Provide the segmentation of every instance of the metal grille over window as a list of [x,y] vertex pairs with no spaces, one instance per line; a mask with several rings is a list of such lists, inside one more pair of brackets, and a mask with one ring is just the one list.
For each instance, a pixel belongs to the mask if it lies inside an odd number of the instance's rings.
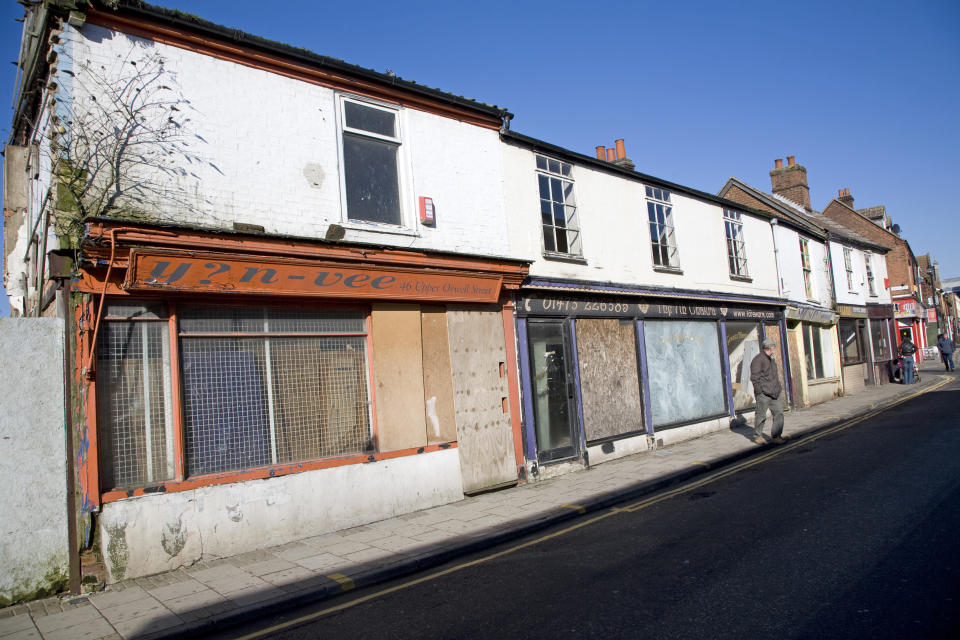
[[740,212],[729,210],[724,210],[724,218],[728,257],[729,270],[731,275],[746,277],[748,276],[746,255],[742,221]]
[[574,195],[574,187],[571,164],[537,155],[536,158],[541,217],[543,227],[544,249],[546,253],[557,253],[578,256],[582,254],[580,239],[578,212]]
[[672,214],[671,195],[669,191],[647,186],[646,191],[653,261],[655,266],[674,268],[679,268],[679,258]]
[[[162,303],[141,304],[128,302],[108,304],[98,343],[97,414],[101,482],[105,490],[147,486],[179,478],[361,453],[372,450],[365,313],[361,312],[280,307],[263,308],[220,305],[186,305],[179,308],[179,362],[173,361],[170,339],[173,322]],[[174,374],[180,371],[181,406],[174,406]],[[184,469],[175,467],[180,441],[183,445]]]
[[102,451],[100,469],[102,482],[109,488],[148,485],[174,477],[173,460],[174,437],[172,420],[169,334],[166,322],[134,321],[133,318],[156,317],[147,307],[126,306],[108,308],[107,318],[132,318],[128,320],[104,322],[98,343],[97,384],[98,441]]
[[199,306],[182,308],[181,328],[185,443],[188,475],[199,475],[362,452],[372,449],[364,317],[361,312],[322,313],[292,309],[262,309]]

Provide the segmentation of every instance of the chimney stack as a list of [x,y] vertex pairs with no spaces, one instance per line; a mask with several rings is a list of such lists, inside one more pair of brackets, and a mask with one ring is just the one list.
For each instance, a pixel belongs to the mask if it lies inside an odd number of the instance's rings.
[[601,145],[596,147],[596,155],[599,160],[605,160],[616,165],[632,171],[635,167],[634,163],[626,156],[624,139],[617,139],[615,142],[615,147],[607,148]]
[[615,141],[616,155],[614,163],[623,168],[633,171],[635,167],[634,163],[626,156],[624,139],[618,139]]
[[844,188],[840,193],[838,200],[853,209],[854,199],[850,194],[849,188]]
[[798,204],[807,210],[811,210],[811,204],[807,179],[806,170],[803,166],[796,163],[795,156],[787,156],[787,166],[783,168],[781,159],[775,160],[775,169],[771,170],[770,174],[773,193],[788,199]]

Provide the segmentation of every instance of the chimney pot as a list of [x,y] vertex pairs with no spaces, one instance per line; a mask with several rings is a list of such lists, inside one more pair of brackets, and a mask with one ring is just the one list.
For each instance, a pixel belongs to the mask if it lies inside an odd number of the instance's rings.
[[615,141],[616,149],[616,158],[621,159],[626,158],[625,149],[625,144],[624,139],[619,139]]
[[841,197],[845,194],[844,193],[843,189],[839,189],[838,192],[838,197]]
[[844,191],[844,195],[846,196],[850,196],[850,192],[849,188],[845,188]]
[[607,161],[612,162],[616,159],[615,152],[617,151],[613,148],[609,148],[607,149],[606,150],[606,157]]
[[596,155],[597,159],[604,160],[606,155],[606,150],[605,146],[601,145],[596,147]]
[[783,160],[779,158],[775,160],[775,168],[779,169],[783,167]]
[[787,165],[792,167],[795,163],[795,156],[787,156]]

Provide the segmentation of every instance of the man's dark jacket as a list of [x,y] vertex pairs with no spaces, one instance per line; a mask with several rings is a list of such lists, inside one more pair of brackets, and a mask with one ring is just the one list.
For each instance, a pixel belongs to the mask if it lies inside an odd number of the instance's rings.
[[954,351],[954,345],[952,340],[944,336],[938,340],[938,347],[942,354],[952,354]]
[[750,367],[751,378],[754,388],[755,395],[762,393],[773,398],[778,398],[782,389],[775,360],[762,351],[752,360]]
[[904,340],[899,349],[901,355],[905,357],[911,356],[917,351],[916,347],[912,341],[908,340]]

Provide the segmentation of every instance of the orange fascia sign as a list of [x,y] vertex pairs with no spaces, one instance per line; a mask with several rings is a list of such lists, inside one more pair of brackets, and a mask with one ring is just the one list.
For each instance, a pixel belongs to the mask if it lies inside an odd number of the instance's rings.
[[423,300],[449,302],[495,303],[499,300],[502,276],[448,274],[426,271],[422,269],[346,267],[341,264],[291,259],[238,256],[197,252],[175,252],[132,250],[124,289],[137,291],[152,290],[297,296]]

